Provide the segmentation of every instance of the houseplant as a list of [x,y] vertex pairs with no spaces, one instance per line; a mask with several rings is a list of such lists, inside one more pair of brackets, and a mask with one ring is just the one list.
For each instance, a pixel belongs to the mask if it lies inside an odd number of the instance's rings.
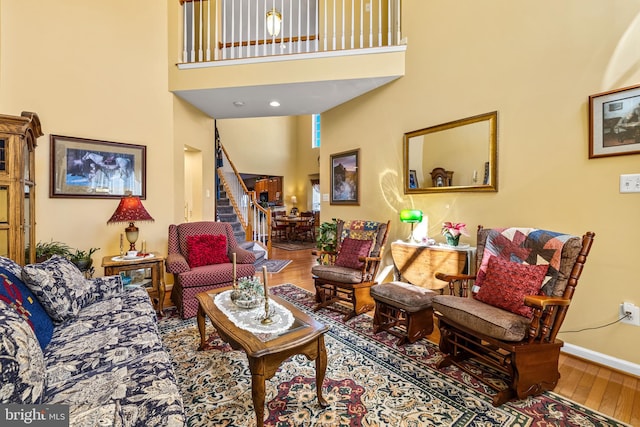
[[69,254],[68,259],[74,264],[82,271],[86,271],[90,269],[92,265],[92,261],[91,255],[101,248],[91,248],[87,251],[76,249],[75,252]]
[[318,234],[316,240],[316,246],[319,250],[328,252],[332,252],[336,250],[337,238],[336,234],[337,226],[337,222],[335,218],[330,222],[324,222],[320,224]]
[[264,303],[264,286],[256,276],[248,276],[239,278],[236,285],[235,285],[231,294],[231,300],[238,306],[242,308],[254,308]]
[[453,223],[448,221],[443,223],[442,234],[446,239],[448,245],[453,246],[458,246],[460,237],[462,235],[468,236],[466,229],[466,224],[462,223]]
[[[44,261],[48,259],[54,255],[59,255],[64,257],[69,258],[71,254],[71,248],[64,243],[52,240],[44,243],[39,241],[36,245],[36,249],[35,254],[36,258],[36,262],[40,262]],[[26,253],[28,258],[29,250],[27,247]]]

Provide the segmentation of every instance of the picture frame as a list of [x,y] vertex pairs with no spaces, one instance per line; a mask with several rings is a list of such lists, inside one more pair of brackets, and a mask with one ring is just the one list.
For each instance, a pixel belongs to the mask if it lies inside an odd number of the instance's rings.
[[636,85],[589,96],[589,159],[595,158],[636,154],[640,154],[640,85]]
[[330,205],[359,205],[359,149],[347,151],[330,155]]
[[410,189],[414,189],[418,188],[418,183],[417,174],[416,170],[410,170],[409,173],[409,187]]
[[50,135],[50,198],[120,198],[128,193],[146,200],[146,146],[57,135]]

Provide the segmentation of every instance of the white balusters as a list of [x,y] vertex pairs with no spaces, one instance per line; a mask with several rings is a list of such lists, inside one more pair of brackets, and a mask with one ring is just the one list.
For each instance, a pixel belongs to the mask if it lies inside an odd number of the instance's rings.
[[[398,45],[401,39],[400,17],[402,0],[211,0],[183,0],[183,36],[181,57],[183,62],[197,62],[299,53],[380,47]],[[267,12],[274,9],[282,15],[278,33],[269,34],[267,27]]]

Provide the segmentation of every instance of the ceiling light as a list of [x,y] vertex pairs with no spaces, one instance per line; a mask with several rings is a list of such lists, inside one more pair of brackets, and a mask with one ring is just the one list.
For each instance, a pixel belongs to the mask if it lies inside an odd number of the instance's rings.
[[281,26],[282,16],[280,12],[279,12],[274,8],[266,12],[266,21],[267,31],[270,36],[278,36],[280,32]]
[[235,101],[234,100],[233,105],[237,107],[241,107],[245,105],[246,104],[242,101]]
[[279,102],[274,100],[269,103],[270,106],[275,107],[279,107],[280,105],[280,103]]

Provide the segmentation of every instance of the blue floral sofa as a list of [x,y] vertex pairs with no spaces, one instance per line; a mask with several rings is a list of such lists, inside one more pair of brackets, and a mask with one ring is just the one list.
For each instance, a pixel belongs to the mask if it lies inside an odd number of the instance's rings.
[[162,344],[157,325],[156,314],[145,289],[124,289],[119,275],[87,280],[71,262],[58,255],[44,262],[21,267],[9,259],[0,257],[0,402],[19,404],[60,404],[69,405],[70,426],[184,426],[184,409],[170,360]]

